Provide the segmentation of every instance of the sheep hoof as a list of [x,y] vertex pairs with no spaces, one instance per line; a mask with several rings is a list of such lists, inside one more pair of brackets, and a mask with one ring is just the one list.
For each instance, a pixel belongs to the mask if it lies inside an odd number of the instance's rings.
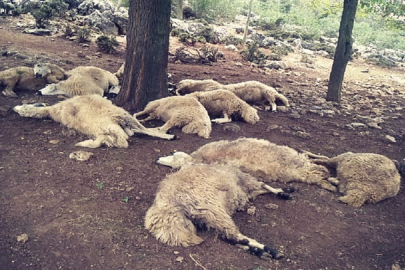
[[248,251],[249,253],[257,256],[262,259],[279,259],[283,257],[284,255],[276,250],[274,249],[272,249],[266,246],[264,246],[264,249],[262,249],[255,247],[249,247]]
[[173,135],[173,138],[170,140],[175,140],[179,139],[179,136],[177,135]]
[[290,200],[292,199],[290,193],[280,192],[281,193],[277,193],[277,196],[282,199],[286,200]]
[[297,191],[298,191],[298,189],[294,187],[288,187],[290,188],[285,188],[281,189],[284,191],[282,192],[289,193],[293,193]]

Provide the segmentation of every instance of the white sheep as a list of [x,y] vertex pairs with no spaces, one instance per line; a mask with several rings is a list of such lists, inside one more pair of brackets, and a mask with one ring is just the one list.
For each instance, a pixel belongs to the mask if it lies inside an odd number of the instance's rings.
[[232,116],[240,117],[246,122],[251,124],[255,124],[260,119],[258,115],[257,110],[231,92],[231,91],[221,89],[205,92],[196,92],[186,95],[196,98],[205,108],[209,114],[211,116],[215,117],[219,116],[223,118],[217,118],[212,120],[212,122],[219,123],[226,123],[232,121]]
[[143,126],[125,110],[112,104],[109,100],[97,95],[85,95],[83,96],[77,96],[60,102],[51,106],[38,106],[41,104],[26,104],[15,106],[13,110],[23,117],[44,118],[50,118],[59,123],[87,135],[92,138],[78,143],[75,145],[90,148],[96,148],[104,145],[111,147],[128,148],[127,138],[135,133],[144,134],[165,139],[174,139],[174,136],[158,132],[154,130],[148,129]]
[[277,101],[281,102],[285,106],[289,106],[288,99],[274,88],[260,82],[256,81],[248,81],[240,83],[232,84],[225,85],[225,89],[229,90],[236,94],[240,98],[248,103],[255,104],[264,104],[268,102],[270,106],[265,106],[265,110],[277,111]]
[[123,77],[125,65],[125,61],[120,67],[117,72],[114,73],[115,76],[120,79]]
[[230,216],[237,211],[242,210],[248,201],[261,194],[274,193],[286,199],[293,190],[274,188],[264,183],[232,166],[215,164],[211,165],[203,164],[190,164],[184,166],[178,171],[168,175],[161,181],[153,204],[148,210],[145,217],[145,226],[159,241],[172,246],[191,246],[200,244],[203,240],[196,233],[195,224],[202,225],[216,230],[228,241],[263,258],[281,258],[282,254],[242,234]]
[[314,163],[324,165],[336,170],[336,177],[330,177],[329,181],[333,182],[337,185],[340,192],[345,194],[338,199],[342,202],[355,207],[359,207],[368,202],[375,203],[380,201],[397,195],[400,188],[400,175],[395,162],[382,155],[370,153],[357,153],[347,152],[332,158],[319,156],[315,156]]
[[34,68],[22,66],[8,69],[0,72],[0,85],[5,85],[6,87],[2,93],[4,96],[11,97],[18,97],[14,91],[14,90],[37,91],[45,86],[50,83],[56,83],[66,78],[66,74],[64,70],[60,67],[56,65],[48,63],[39,63],[34,66]]
[[[210,91],[220,89],[225,89],[230,91],[246,102],[252,104],[265,104],[265,110],[277,111],[277,102],[278,101],[285,106],[290,106],[287,98],[272,87],[257,81],[250,81],[239,83],[233,84],[223,85],[213,80],[195,80],[187,79],[179,82],[176,87],[176,95],[182,95],[202,91]],[[270,107],[266,105],[266,102],[269,103]]]
[[196,92],[208,91],[215,90],[223,88],[223,85],[211,79],[203,80],[186,79],[181,81],[176,85],[176,90],[175,90],[177,95],[184,95]]
[[143,111],[133,114],[137,117],[148,114],[147,118],[140,120],[140,122],[145,122],[150,120],[157,119],[164,121],[164,125],[158,128],[161,132],[166,132],[173,127],[177,127],[182,128],[182,132],[189,134],[197,134],[202,137],[209,138],[212,130],[211,122],[208,114],[204,107],[193,97],[183,96],[173,96],[152,101],[148,103]]
[[275,181],[284,183],[293,182],[299,182],[317,185],[327,190],[334,192],[338,190],[334,184],[328,181],[330,174],[326,167],[312,163],[307,154],[299,153],[290,147],[277,145],[266,140],[251,138],[241,138],[236,140],[222,140],[209,143],[201,147],[189,155],[183,152],[176,152],[172,155],[159,158],[156,162],[159,164],[169,166],[173,168],[179,168],[188,163],[203,163],[210,164],[215,163],[228,164],[239,168],[244,172],[249,173],[265,182],[271,182]]
[[68,79],[60,82],[56,84],[51,84],[38,91],[40,95],[65,95],[69,97],[80,95],[97,94],[102,96],[109,93],[111,91],[118,92],[114,90],[119,87],[119,83],[118,79],[115,75],[108,71],[97,67],[91,66],[79,66],[67,72]]

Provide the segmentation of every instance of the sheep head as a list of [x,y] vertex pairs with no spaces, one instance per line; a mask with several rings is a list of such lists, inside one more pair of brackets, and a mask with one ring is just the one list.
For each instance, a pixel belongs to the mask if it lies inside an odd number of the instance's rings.
[[168,166],[172,168],[180,168],[184,165],[190,163],[191,163],[193,158],[188,154],[184,152],[180,152],[179,150],[179,152],[175,152],[171,155],[158,158],[155,162],[158,164]]

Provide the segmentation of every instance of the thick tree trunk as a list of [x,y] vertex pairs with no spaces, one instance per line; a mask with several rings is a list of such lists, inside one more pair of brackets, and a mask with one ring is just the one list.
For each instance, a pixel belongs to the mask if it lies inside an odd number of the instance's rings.
[[129,16],[125,65],[122,88],[118,96],[115,101],[117,105],[121,106],[128,110],[142,110],[148,102],[168,95],[167,85],[167,71],[168,59],[171,1],[169,0],[130,0],[129,5]]
[[345,72],[347,64],[350,59],[352,51],[352,32],[358,1],[359,0],[344,0],[344,7],[341,20],[339,31],[339,35],[338,42],[330,75],[328,90],[326,100],[340,102],[341,98],[341,90]]

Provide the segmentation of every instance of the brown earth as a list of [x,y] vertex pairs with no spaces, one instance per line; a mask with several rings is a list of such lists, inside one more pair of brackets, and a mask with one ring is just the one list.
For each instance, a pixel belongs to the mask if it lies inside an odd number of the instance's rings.
[[[74,161],[67,156],[78,149],[74,144],[86,137],[70,132],[56,122],[21,117],[11,110],[14,105],[36,101],[51,103],[58,101],[58,97],[40,97],[30,93],[18,93],[19,99],[0,97],[0,269],[271,269],[390,269],[395,264],[405,268],[405,194],[403,187],[397,196],[376,204],[369,204],[357,209],[338,202],[338,195],[304,184],[293,184],[300,189],[290,201],[282,201],[272,196],[262,196],[250,203],[258,208],[253,216],[241,211],[233,216],[242,233],[285,252],[285,258],[278,260],[262,260],[220,240],[213,230],[199,232],[205,240],[201,245],[187,248],[167,246],[158,242],[143,227],[144,214],[152,202],[159,181],[172,170],[154,164],[155,159],[174,150],[193,151],[205,143],[221,139],[235,139],[239,137],[251,137],[267,139],[273,142],[332,156],[347,151],[381,153],[393,159],[403,159],[405,151],[403,136],[398,136],[396,145],[382,140],[388,128],[403,135],[405,119],[400,115],[385,120],[382,130],[372,129],[362,137],[359,132],[345,128],[346,124],[353,122],[353,115],[342,114],[329,118],[309,113],[298,119],[290,117],[289,113],[273,113],[260,111],[261,120],[255,125],[235,122],[240,128],[239,132],[226,131],[222,125],[214,125],[210,140],[172,130],[181,138],[175,141],[165,141],[147,137],[131,137],[128,149],[101,148],[90,151],[95,154],[86,162]],[[294,92],[303,91],[307,97],[319,90],[324,91],[332,60],[319,57],[314,58],[315,69],[307,68],[299,60],[301,55],[291,54],[286,58],[292,69],[287,71],[263,71],[252,67],[235,53],[224,50],[226,58],[210,66],[202,65],[168,64],[175,83],[184,78],[202,79],[211,77],[223,83],[258,80],[271,85],[276,85],[286,92],[293,104],[300,104],[300,99]],[[60,37],[42,37],[24,34],[13,27],[18,19],[0,18],[0,46],[2,50],[20,52],[14,56],[0,56],[0,70],[30,63],[28,56],[40,56],[67,68],[82,65],[93,65],[115,72],[123,61],[123,47],[115,55],[99,55],[93,42],[88,48]],[[344,95],[348,96],[350,89],[357,89],[358,83],[389,84],[404,93],[403,74],[403,68],[385,69],[367,65],[362,60],[355,60],[348,65]],[[394,95],[382,106],[388,106],[393,100],[405,107],[405,102]],[[290,130],[302,130],[311,135],[305,138],[294,135]],[[28,234],[28,242],[17,242],[17,235]],[[78,58],[77,51],[82,51],[92,59]],[[365,97],[370,90],[359,88],[359,94]],[[270,203],[278,205],[278,209],[269,209],[264,206]],[[270,125],[278,125],[283,129],[270,129]],[[286,186],[275,182],[274,186]],[[172,47],[178,43],[172,40]]]

